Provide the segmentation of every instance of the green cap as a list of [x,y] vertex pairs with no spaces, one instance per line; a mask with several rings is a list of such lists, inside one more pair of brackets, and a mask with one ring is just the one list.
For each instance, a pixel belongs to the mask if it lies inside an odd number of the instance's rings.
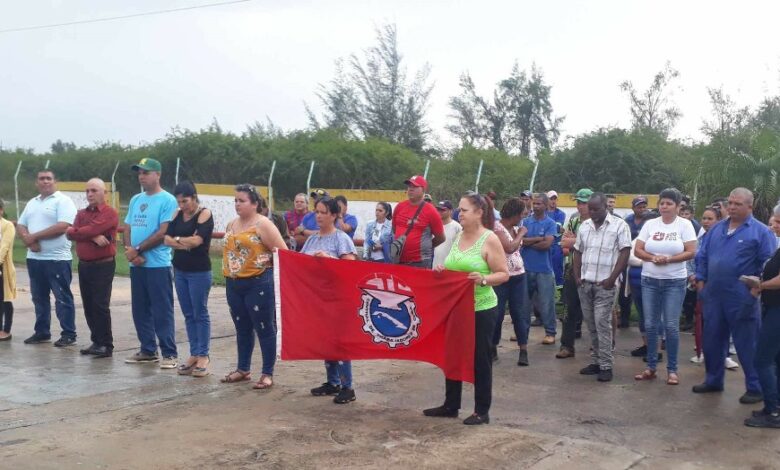
[[154,159],[150,158],[143,158],[139,163],[131,167],[133,171],[145,170],[148,171],[161,172],[162,168],[160,162]]
[[589,201],[590,197],[594,194],[592,190],[587,188],[584,188],[577,191],[574,197],[576,201],[585,203]]

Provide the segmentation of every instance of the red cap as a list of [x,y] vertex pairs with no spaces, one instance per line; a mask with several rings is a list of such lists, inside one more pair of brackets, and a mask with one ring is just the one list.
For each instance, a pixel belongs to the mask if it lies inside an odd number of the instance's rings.
[[420,175],[415,175],[410,178],[404,181],[404,184],[418,187],[427,188],[427,181]]

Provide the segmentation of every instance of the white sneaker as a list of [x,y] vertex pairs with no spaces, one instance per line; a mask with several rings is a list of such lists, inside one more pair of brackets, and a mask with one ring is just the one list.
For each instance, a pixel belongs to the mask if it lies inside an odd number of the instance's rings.
[[733,360],[729,357],[728,356],[725,360],[725,368],[731,370],[735,370],[739,368],[739,364],[735,361]]
[[165,357],[160,363],[160,368],[163,369],[175,369],[178,365],[178,358],[174,357]]
[[700,364],[704,362],[704,358],[703,355],[701,356],[695,356],[690,359],[690,362],[697,364]]
[[736,355],[737,353],[734,344],[732,343],[729,348],[729,354],[732,355]]

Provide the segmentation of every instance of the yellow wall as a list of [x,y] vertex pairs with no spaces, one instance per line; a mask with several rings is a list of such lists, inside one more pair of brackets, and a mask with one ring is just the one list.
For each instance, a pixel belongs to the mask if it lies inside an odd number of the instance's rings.
[[[616,208],[632,209],[631,203],[633,199],[640,195],[636,194],[616,194]],[[566,207],[575,205],[574,200],[574,193],[559,193],[558,204],[560,206]],[[648,199],[648,207],[652,209],[657,207],[658,197],[657,195],[641,195]]]
[[[85,192],[86,182],[70,181],[57,181],[57,188],[59,191],[76,192]],[[112,189],[112,185],[109,181],[105,183],[107,192],[106,193],[106,201],[116,209],[119,210],[120,202],[120,194],[118,191],[114,196]]]

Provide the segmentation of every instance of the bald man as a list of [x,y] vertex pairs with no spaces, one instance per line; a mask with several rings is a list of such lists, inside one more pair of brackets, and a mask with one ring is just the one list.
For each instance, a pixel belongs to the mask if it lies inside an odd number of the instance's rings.
[[113,341],[111,325],[110,304],[115,267],[116,244],[115,239],[118,222],[118,212],[106,203],[106,185],[100,178],[93,178],[86,183],[87,207],[78,211],[73,226],[67,230],[67,237],[76,242],[76,249],[79,262],[78,266],[79,284],[86,320],[91,332],[92,345],[80,351],[83,355],[89,355],[99,358],[113,356]]

